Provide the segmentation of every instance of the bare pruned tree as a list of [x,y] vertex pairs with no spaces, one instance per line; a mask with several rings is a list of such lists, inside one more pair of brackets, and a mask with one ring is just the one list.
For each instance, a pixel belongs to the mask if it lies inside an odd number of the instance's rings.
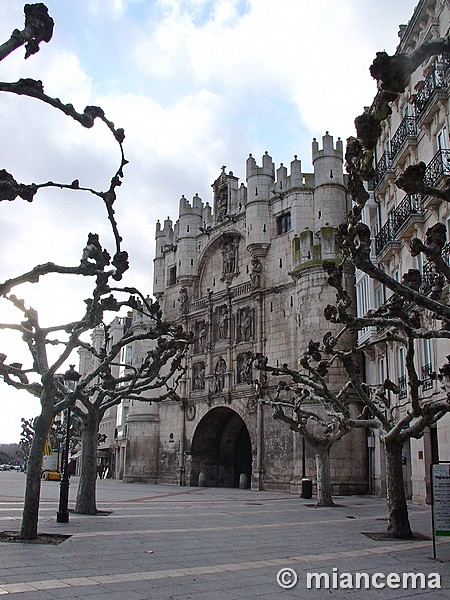
[[[102,333],[102,342],[100,348],[93,344],[83,343],[82,348],[92,360],[94,367],[83,374],[74,391],[79,404],[77,413],[81,420],[81,470],[75,511],[84,514],[96,514],[97,441],[100,422],[108,409],[119,404],[124,400],[135,400],[151,402],[159,402],[166,399],[179,400],[177,389],[178,383],[185,371],[183,361],[190,335],[185,333],[182,327],[163,321],[159,305],[142,296],[137,290],[131,290],[137,295],[133,313],[137,316],[135,325],[130,327],[119,340],[113,340],[110,336],[110,326],[105,324],[101,325]],[[122,349],[136,343],[144,342],[148,348],[145,357],[138,366],[122,361]]]
[[[328,377],[330,371],[337,362],[338,351],[328,353],[330,348],[311,341],[300,360],[301,370],[292,369],[286,363],[280,367],[273,367],[268,364],[267,358],[261,355],[256,356],[256,368],[277,378],[284,377],[275,387],[256,380],[259,400],[273,408],[273,417],[287,423],[293,431],[300,434],[314,450],[316,467],[317,499],[317,506],[333,506],[330,452],[333,445],[356,427],[372,427],[373,423],[365,417],[364,407],[357,403],[350,383],[335,391],[329,384]],[[335,338],[329,333],[324,339],[328,342],[336,342]]]
[[[34,433],[28,462],[25,499],[21,529],[22,539],[35,539],[37,535],[42,459],[47,435],[56,414],[80,400],[85,408],[83,415],[85,429],[91,431],[98,429],[98,417],[107,406],[119,401],[125,393],[129,397],[138,397],[153,386],[165,388],[160,397],[174,393],[166,376],[160,374],[160,369],[170,360],[170,371],[173,376],[181,363],[181,356],[189,338],[181,330],[163,322],[158,305],[147,300],[134,288],[118,286],[128,266],[128,254],[123,249],[114,209],[117,189],[121,184],[126,161],[123,148],[124,132],[107,119],[102,109],[94,106],[87,106],[82,113],[78,113],[71,104],[66,104],[45,94],[42,82],[28,79],[12,83],[0,83],[0,91],[28,96],[51,106],[87,128],[91,128],[97,119],[105,124],[119,148],[120,160],[106,191],[85,187],[77,179],[69,183],[49,182],[27,184],[19,182],[8,171],[0,170],[0,201],[13,201],[19,198],[32,202],[40,189],[48,187],[87,193],[100,200],[105,207],[115,245],[113,256],[102,246],[97,233],[89,233],[86,245],[80,248],[79,263],[69,266],[48,262],[0,283],[0,297],[20,314],[16,322],[0,323],[0,329],[16,334],[25,342],[28,352],[28,364],[24,365],[26,357],[20,362],[8,358],[7,354],[0,354],[0,376],[5,383],[18,390],[25,390],[40,400],[41,412],[34,421]],[[74,352],[88,346],[85,340],[91,331],[105,324],[109,316],[125,308],[142,312],[149,320],[149,327],[145,334],[147,339],[156,341],[156,349],[149,354],[148,361],[132,376],[127,376],[113,383],[108,378],[108,370],[117,356],[118,348],[106,348],[95,371],[78,380],[75,390],[68,389],[59,373]],[[21,285],[35,284],[48,275],[61,276],[61,286],[67,276],[81,276],[92,281],[91,296],[86,299],[83,313],[70,322],[42,327],[38,312],[21,297]],[[44,4],[25,5],[25,29],[21,32],[15,30],[7,43],[0,47],[0,60],[16,49],[26,43],[26,58],[38,51],[40,42],[51,40],[53,22]]]

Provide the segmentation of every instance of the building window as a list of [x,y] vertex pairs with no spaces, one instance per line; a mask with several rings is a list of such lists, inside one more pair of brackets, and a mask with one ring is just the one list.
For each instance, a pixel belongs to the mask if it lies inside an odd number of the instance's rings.
[[422,356],[422,367],[421,371],[422,383],[422,389],[425,391],[433,388],[434,383],[432,377],[433,369],[432,362],[432,354],[430,340],[428,339],[423,339],[421,344]]
[[405,351],[405,347],[400,347],[397,351],[397,365],[398,381],[398,385],[400,389],[399,398],[403,399],[407,398],[408,393],[406,372]]
[[437,151],[442,150],[448,150],[449,148],[449,141],[447,133],[447,129],[445,125],[436,135],[436,141]]
[[381,284],[375,286],[374,290],[375,304],[375,308],[378,308],[382,306],[384,302],[384,298],[383,287]]
[[364,317],[369,309],[370,305],[368,283],[367,277],[364,277],[356,287],[357,307],[357,317]]
[[384,383],[386,379],[386,374],[385,359],[381,357],[378,363],[378,379],[380,384],[384,384]]
[[133,356],[133,348],[130,344],[122,348],[121,355],[121,363],[120,367],[119,376],[122,377],[132,372],[133,372],[132,366]]
[[280,235],[287,232],[291,230],[291,214],[290,212],[282,214],[283,215],[278,216],[276,221],[277,223],[277,234]]
[[174,267],[169,268],[169,272],[168,283],[170,285],[174,285],[176,284],[177,274],[177,270],[176,266],[172,266]]

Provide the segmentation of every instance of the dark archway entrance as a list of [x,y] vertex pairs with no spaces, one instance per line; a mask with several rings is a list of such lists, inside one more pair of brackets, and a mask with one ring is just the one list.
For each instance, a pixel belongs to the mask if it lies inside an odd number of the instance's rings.
[[190,485],[197,485],[199,473],[203,471],[206,475],[208,487],[239,487],[239,478],[242,473],[246,473],[249,486],[251,481],[252,452],[250,436],[247,428],[242,418],[232,409],[224,407],[218,407],[208,412],[199,423],[194,434],[191,447],[192,462]]

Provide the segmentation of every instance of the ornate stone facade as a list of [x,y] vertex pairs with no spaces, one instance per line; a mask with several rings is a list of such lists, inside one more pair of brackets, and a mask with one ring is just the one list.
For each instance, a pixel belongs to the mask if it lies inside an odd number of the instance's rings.
[[[321,264],[323,259],[337,259],[334,244],[334,229],[344,218],[349,205],[343,173],[343,147],[327,133],[322,140],[322,149],[315,139],[312,144],[314,173],[303,173],[297,156],[290,164],[290,174],[283,164],[276,170],[271,157],[266,152],[260,167],[250,154],[246,166],[246,185],[224,168],[213,185],[212,207],[197,196],[190,202],[183,196],[180,201],[178,219],[175,224],[168,218],[156,227],[156,249],[154,263],[154,294],[160,303],[166,319],[179,322],[195,336],[187,361],[188,370],[180,388],[184,403],[166,402],[159,404],[131,403],[128,414],[126,458],[123,478],[128,481],[140,480],[197,485],[200,472],[204,472],[209,486],[237,486],[242,473],[254,489],[300,489],[302,473],[302,439],[285,425],[273,420],[270,409],[255,402],[251,356],[257,352],[267,355],[271,364],[287,363],[297,368],[299,356],[310,340],[320,337],[332,326],[324,319],[323,308],[334,299],[334,291],[328,287]],[[368,489],[365,432],[355,431],[336,444],[332,452],[332,472],[335,493],[364,492]],[[313,452],[306,449],[307,474],[314,477]],[[338,388],[344,380],[340,372],[332,373],[330,384]],[[353,273],[347,274],[349,290],[353,285]]]

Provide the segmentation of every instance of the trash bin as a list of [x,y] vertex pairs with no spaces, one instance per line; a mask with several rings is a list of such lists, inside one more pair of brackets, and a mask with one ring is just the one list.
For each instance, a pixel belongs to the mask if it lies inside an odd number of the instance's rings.
[[207,479],[206,475],[203,471],[199,473],[198,482],[198,487],[207,487]]
[[311,499],[312,497],[312,480],[308,478],[303,478],[302,481],[302,488],[301,497],[305,499]]

